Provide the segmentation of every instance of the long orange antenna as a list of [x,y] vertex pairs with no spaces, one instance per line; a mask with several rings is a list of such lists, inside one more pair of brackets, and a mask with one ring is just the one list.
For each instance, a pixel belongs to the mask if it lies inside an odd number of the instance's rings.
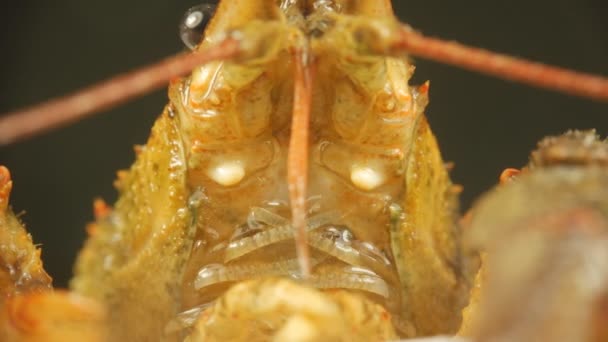
[[[0,145],[5,145],[70,123],[121,103],[129,99],[160,87],[173,78],[185,74],[198,65],[214,60],[237,58],[242,49],[238,41],[232,38],[228,38],[220,43],[204,51],[177,56],[127,74],[115,77],[70,95],[27,108],[0,115]],[[390,46],[391,53],[404,52],[441,63],[454,65],[466,69],[565,93],[608,102],[608,78],[567,70],[488,51],[483,49],[470,47],[454,42],[424,36],[405,25],[399,32],[397,40]]]
[[573,95],[604,101],[608,101],[608,78],[568,70],[492,52],[483,49],[470,47],[454,42],[427,37],[406,26],[399,33],[398,39],[391,48],[393,52],[404,51],[412,55],[427,59],[502,78]]
[[236,57],[240,51],[240,45],[238,41],[232,38],[227,38],[218,44],[200,52],[184,54],[169,58],[158,63],[132,72],[114,77],[78,92],[31,107],[4,114],[0,119],[0,145],[6,145],[39,133],[63,126],[88,116],[96,112],[119,104],[133,97],[144,94],[162,86],[174,78],[188,73],[197,66],[215,60],[227,59]]
[[289,194],[295,238],[296,251],[302,275],[305,278],[309,277],[311,271],[307,232],[306,213],[306,202],[308,179],[308,144],[312,90],[312,72],[308,64],[306,52],[297,50],[294,56],[295,73],[294,78],[294,100],[292,122],[287,165],[287,173]]

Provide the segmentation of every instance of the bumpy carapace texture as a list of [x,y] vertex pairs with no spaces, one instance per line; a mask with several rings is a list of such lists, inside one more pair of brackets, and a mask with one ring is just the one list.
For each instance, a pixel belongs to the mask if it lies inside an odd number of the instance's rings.
[[560,136],[547,138],[539,143],[539,148],[531,154],[530,164],[515,178],[484,196],[474,208],[466,241],[474,247],[486,251],[480,275],[476,282],[481,288],[473,294],[474,299],[465,312],[466,322],[463,333],[473,337],[475,341],[561,341],[579,341],[598,342],[607,340],[608,250],[608,203],[605,191],[608,185],[606,162],[608,143],[599,139],[593,131],[573,131]]
[[[79,257],[71,287],[75,292],[94,298],[108,307],[111,336],[121,340],[143,340],[184,337],[193,330],[210,338],[217,320],[204,321],[212,315],[221,315],[237,294],[223,293],[234,284],[245,280],[284,277],[299,279],[289,207],[286,163],[294,96],[294,53],[303,53],[313,76],[309,145],[310,157],[308,173],[307,217],[312,275],[300,285],[304,294],[308,287],[344,291],[346,297],[370,317],[389,317],[400,337],[456,332],[461,322],[461,309],[467,302],[470,271],[460,250],[460,232],[456,223],[458,191],[452,187],[436,142],[423,114],[429,86],[412,87],[407,84],[414,68],[405,60],[377,55],[383,40],[388,40],[396,23],[389,1],[297,1],[241,0],[220,2],[199,49],[203,49],[226,33],[240,35],[253,46],[238,64],[217,61],[196,69],[190,77],[173,82],[168,93],[171,101],[153,127],[149,141],[142,147],[132,168],[119,174],[117,185],[120,195],[118,202],[89,228],[91,235]],[[266,332],[269,337],[294,320],[279,309],[274,317],[252,318],[238,324],[240,330],[269,319],[283,322]],[[341,299],[318,295],[337,306]],[[259,302],[273,299],[256,297]]]
[[0,300],[22,293],[47,290],[51,289],[51,277],[44,271],[40,256],[40,250],[33,245],[31,237],[25,230],[19,220],[9,208],[8,204],[13,184],[8,169],[4,167],[0,166],[0,240],[2,243],[0,246]]
[[[608,310],[608,203],[602,190],[607,188],[608,145],[592,132],[572,132],[542,141],[527,168],[484,197],[466,220],[468,245],[484,253],[463,325],[461,311],[467,302],[476,262],[463,253],[457,214],[458,187],[453,186],[423,112],[427,102],[428,84],[413,88],[407,83],[414,69],[406,60],[382,56],[396,24],[389,1],[356,0],[222,0],[199,48],[204,49],[229,34],[242,40],[244,52],[235,63],[217,62],[196,68],[190,77],[172,82],[169,91],[170,102],[156,122],[146,145],[138,148],[137,160],[129,170],[121,171],[115,184],[121,195],[114,207],[96,202],[96,221],[88,227],[89,238],[77,261],[71,292],[53,291],[40,259],[40,252],[7,204],[12,184],[7,170],[0,167],[0,340],[15,341],[144,341],[153,340],[222,341],[371,341],[457,332],[476,341],[606,341]],[[308,169],[294,171],[307,174],[306,220],[312,274],[303,279],[297,260],[289,198],[289,124],[299,104],[294,69],[303,67],[311,78],[310,124]]]
[[8,206],[12,183],[9,171],[0,165],[0,335],[0,341],[76,341],[80,340],[93,341],[103,341],[106,336],[105,311],[101,305],[92,300],[63,291],[53,291],[49,275],[44,271],[40,256],[40,250],[33,245],[31,237],[25,230],[22,224]]

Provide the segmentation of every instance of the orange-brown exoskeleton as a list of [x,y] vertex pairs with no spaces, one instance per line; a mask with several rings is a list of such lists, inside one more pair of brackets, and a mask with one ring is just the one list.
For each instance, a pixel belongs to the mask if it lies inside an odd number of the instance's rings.
[[465,315],[467,324],[463,328],[462,334],[473,336],[475,341],[581,341],[598,342],[607,340],[608,258],[608,203],[604,192],[608,181],[608,143],[597,136],[594,131],[571,131],[561,136],[544,138],[531,156],[529,165],[518,175],[486,195],[474,206],[466,240],[474,247],[485,251],[482,270],[476,280],[477,288]]
[[[397,31],[389,2],[315,1],[222,1],[206,31],[200,50],[227,36],[243,37],[246,49],[237,63],[213,62],[195,70],[191,77],[170,85],[171,102],[153,129],[151,139],[140,153],[134,167],[117,181],[121,197],[111,212],[95,224],[94,233],[80,255],[72,288],[109,304],[112,331],[124,338],[163,335],[166,323],[182,312],[206,309],[234,283],[246,280],[280,276],[293,278],[320,289],[346,289],[383,306],[400,336],[455,332],[459,325],[461,308],[467,303],[467,270],[460,247],[456,215],[456,192],[452,187],[437,146],[422,112],[427,102],[427,86],[411,87],[407,83],[413,69],[403,60],[384,56],[375,48],[376,39],[388,39]],[[303,224],[307,233],[309,275],[301,274],[293,238],[294,225]],[[300,110],[310,114],[310,129],[297,128]],[[309,136],[294,140],[294,133],[309,132]],[[301,191],[307,192],[290,198],[290,193]],[[140,319],[145,311],[150,319]]]
[[[521,80],[601,99],[608,97],[607,80],[515,61],[453,44],[441,45],[396,22],[390,1],[354,0],[222,0],[192,58],[198,64],[189,77],[172,80],[169,90],[170,101],[154,125],[147,144],[137,149],[137,159],[129,170],[120,172],[115,184],[120,196],[114,207],[96,202],[96,221],[88,226],[89,238],[79,256],[70,286],[78,298],[47,292],[48,281],[34,248],[14,215],[6,207],[11,182],[6,171],[0,201],[3,205],[2,228],[16,232],[29,264],[3,250],[6,274],[28,274],[24,281],[13,279],[3,313],[6,335],[15,338],[36,338],[41,324],[13,326],[31,313],[29,303],[52,303],[30,321],[43,322],[57,307],[57,337],[132,340],[248,341],[257,340],[296,341],[384,340],[458,332],[476,268],[476,260],[463,251],[458,216],[458,186],[453,185],[423,111],[428,102],[429,84],[408,85],[414,67],[401,56],[405,51]],[[118,90],[145,89],[147,79],[134,77],[120,89],[113,84],[99,86],[97,96],[82,95],[48,104],[49,122],[71,110],[85,112],[117,101]],[[33,134],[37,122],[30,121],[22,134]],[[7,142],[13,132],[5,129],[2,138]]]

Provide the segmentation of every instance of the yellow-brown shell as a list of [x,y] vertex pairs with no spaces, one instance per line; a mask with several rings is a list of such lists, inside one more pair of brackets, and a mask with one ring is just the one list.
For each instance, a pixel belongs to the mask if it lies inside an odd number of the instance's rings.
[[179,311],[181,280],[185,264],[190,252],[193,234],[185,175],[186,168],[176,116],[172,112],[171,108],[167,107],[152,129],[150,138],[127,175],[119,181],[120,198],[111,213],[95,223],[88,240],[76,263],[75,276],[71,283],[71,288],[78,293],[99,300],[112,313],[109,317],[109,328],[113,340],[151,340],[163,335],[165,323]]

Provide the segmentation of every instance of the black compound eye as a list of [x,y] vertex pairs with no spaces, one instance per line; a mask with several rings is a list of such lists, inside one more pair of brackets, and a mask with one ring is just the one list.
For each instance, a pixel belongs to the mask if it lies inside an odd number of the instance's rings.
[[181,40],[189,49],[194,50],[201,41],[206,27],[213,15],[216,9],[216,5],[205,3],[193,7],[187,10],[182,19],[179,27]]

